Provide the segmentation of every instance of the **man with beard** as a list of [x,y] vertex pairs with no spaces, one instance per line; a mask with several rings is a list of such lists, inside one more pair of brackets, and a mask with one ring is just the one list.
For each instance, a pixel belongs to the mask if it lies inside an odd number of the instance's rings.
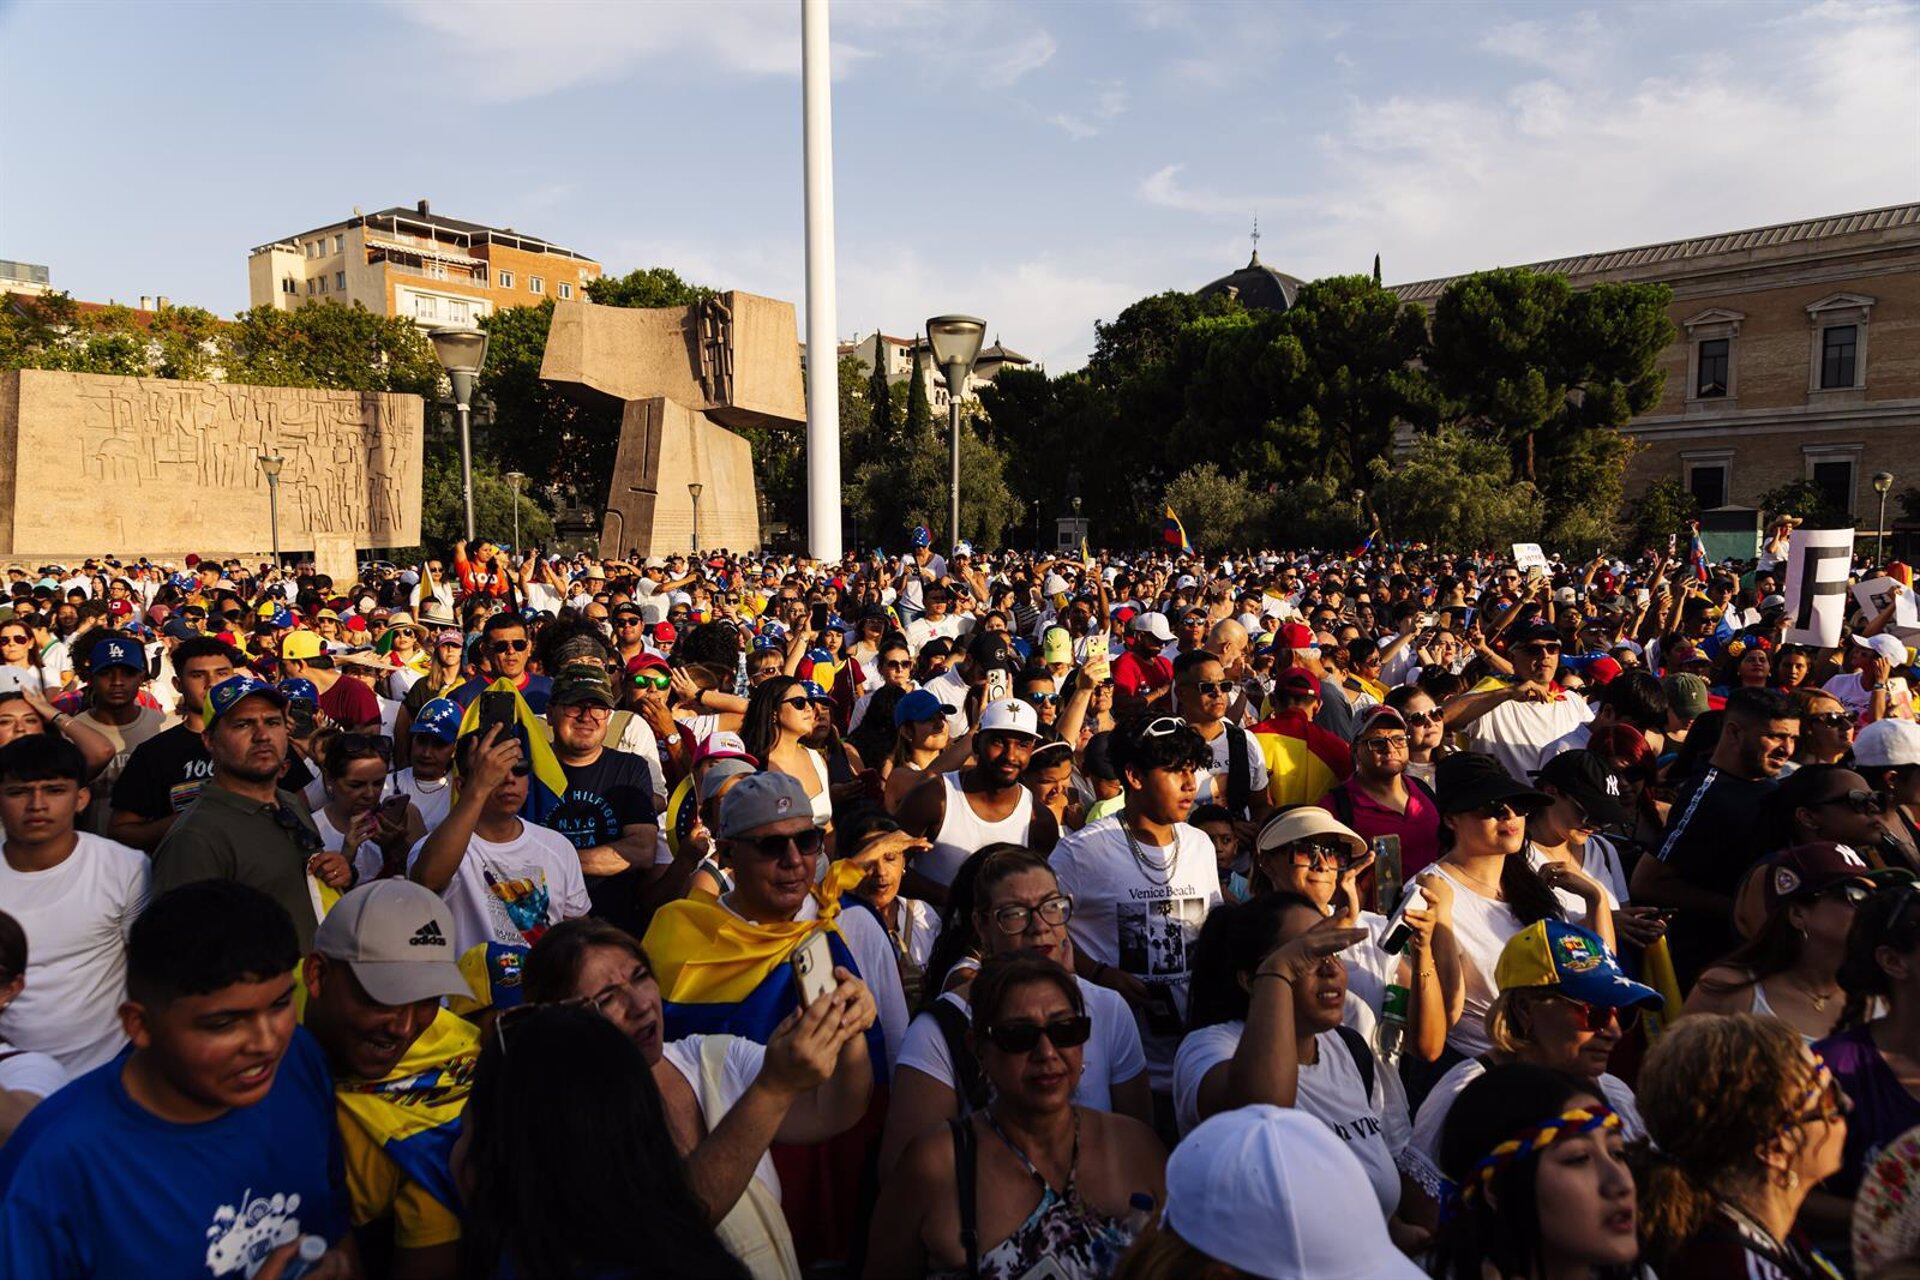
[[973,765],[924,782],[909,794],[898,816],[903,830],[931,841],[932,848],[918,856],[907,874],[907,894],[944,906],[947,889],[960,865],[974,852],[992,843],[1012,842],[1045,854],[1058,839],[1058,827],[1051,813],[1037,804],[1021,781],[1039,737],[1036,712],[1029,704],[1011,698],[987,704],[973,737]]

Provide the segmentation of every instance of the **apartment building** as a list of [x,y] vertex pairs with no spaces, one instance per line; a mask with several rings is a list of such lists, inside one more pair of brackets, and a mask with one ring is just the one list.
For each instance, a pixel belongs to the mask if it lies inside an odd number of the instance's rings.
[[[901,338],[877,331],[865,338],[839,344],[838,353],[841,357],[854,356],[869,377],[878,365],[889,384],[910,381],[915,362],[923,364],[927,399],[934,408],[944,410],[949,403],[949,392],[943,371],[932,361],[931,350],[924,334],[913,338]],[[1033,363],[1030,359],[1002,345],[996,336],[995,342],[980,351],[962,392],[965,399],[975,399],[982,387],[992,382],[1003,367],[1024,368]]]
[[497,228],[433,213],[426,199],[411,208],[396,207],[365,215],[356,208],[353,217],[254,248],[248,257],[250,305],[288,310],[315,302],[358,303],[379,314],[408,317],[425,328],[471,323],[498,309],[582,297],[585,285],[602,274],[601,264],[580,253],[510,228]]

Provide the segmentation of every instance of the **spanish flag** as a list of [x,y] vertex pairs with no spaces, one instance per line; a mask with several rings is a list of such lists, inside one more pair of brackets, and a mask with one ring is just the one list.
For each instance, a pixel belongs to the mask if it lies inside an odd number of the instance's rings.
[[462,738],[479,731],[480,706],[486,694],[504,692],[514,698],[516,717],[512,732],[523,748],[524,758],[531,768],[528,791],[520,812],[522,819],[542,825],[560,803],[568,788],[567,778],[554,753],[544,724],[532,711],[512,680],[500,676],[466,706],[457,735]]
[[1191,556],[1194,552],[1183,527],[1173,508],[1168,504],[1165,509],[1161,533],[1162,541],[1182,554]]

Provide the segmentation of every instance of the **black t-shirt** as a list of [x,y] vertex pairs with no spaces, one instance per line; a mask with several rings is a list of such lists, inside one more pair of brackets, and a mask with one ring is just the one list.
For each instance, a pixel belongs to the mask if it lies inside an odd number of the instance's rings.
[[[631,753],[605,748],[591,765],[561,765],[569,781],[566,793],[544,823],[581,850],[617,841],[627,826],[655,824],[651,777],[644,759]],[[633,867],[614,876],[585,876],[593,913],[633,931],[637,926],[635,896],[644,881],[643,867]]]
[[200,732],[184,723],[166,730],[136,747],[111,791],[111,808],[149,821],[181,812],[198,798],[200,791],[212,774],[211,762]]
[[[1733,898],[1748,870],[1759,860],[1768,843],[1763,838],[1760,815],[1763,800],[1778,783],[1771,779],[1751,780],[1711,768],[1681,784],[1669,813],[1667,831],[1655,855],[1690,885]],[[1669,935],[1675,966],[1684,988],[1708,965],[1739,944],[1730,918],[1682,911],[1673,922]]]

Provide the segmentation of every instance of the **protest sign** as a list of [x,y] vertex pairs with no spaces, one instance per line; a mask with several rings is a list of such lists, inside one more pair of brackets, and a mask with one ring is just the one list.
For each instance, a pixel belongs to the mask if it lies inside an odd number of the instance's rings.
[[1813,529],[1802,527],[1792,531],[1784,593],[1787,605],[1788,629],[1784,638],[1786,643],[1828,648],[1838,646],[1847,605],[1847,584],[1855,533],[1850,529]]
[[1886,607],[1890,600],[1895,601],[1895,611],[1890,623],[1891,627],[1902,630],[1920,628],[1920,609],[1911,590],[1903,590],[1896,597],[1893,590],[1896,580],[1889,575],[1865,580],[1855,585],[1852,592],[1855,600],[1869,621],[1877,617]]
[[1535,569],[1545,572],[1548,567],[1548,561],[1539,544],[1525,543],[1512,544],[1512,551],[1516,567],[1526,574]]

